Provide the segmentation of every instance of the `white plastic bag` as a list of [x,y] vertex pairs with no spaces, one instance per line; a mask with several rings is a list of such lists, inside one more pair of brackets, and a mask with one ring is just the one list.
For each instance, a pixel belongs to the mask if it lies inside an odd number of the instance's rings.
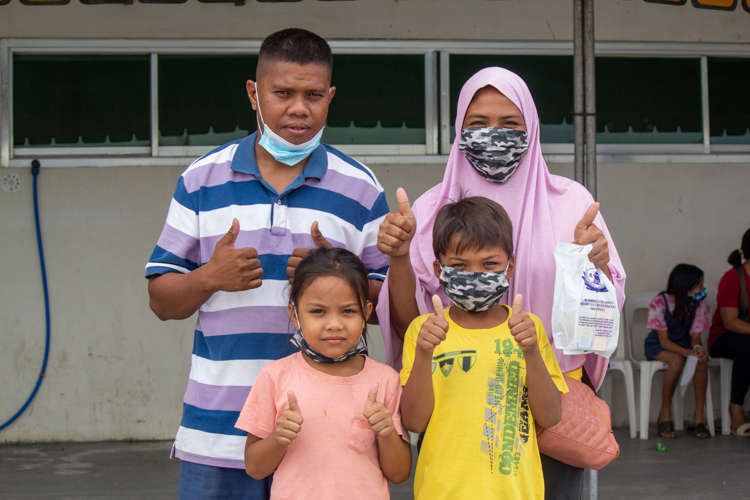
[[555,345],[569,355],[595,353],[608,358],[616,350],[619,334],[619,320],[620,316],[615,289],[604,273],[596,269],[587,257],[592,249],[591,245],[582,246],[571,243],[558,243],[555,249],[556,273],[554,296],[551,323]]

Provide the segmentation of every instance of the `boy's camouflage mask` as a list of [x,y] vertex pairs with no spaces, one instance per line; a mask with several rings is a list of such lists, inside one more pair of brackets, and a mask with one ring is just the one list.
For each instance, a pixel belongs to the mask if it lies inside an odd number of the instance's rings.
[[467,128],[462,130],[459,142],[459,149],[481,176],[492,182],[501,183],[506,182],[516,169],[528,150],[527,132],[497,127],[486,127],[484,128]]
[[484,312],[498,303],[508,289],[509,285],[507,278],[507,269],[499,272],[482,272],[474,273],[455,269],[441,264],[441,272],[439,281],[446,295],[456,306],[465,311],[472,313]]

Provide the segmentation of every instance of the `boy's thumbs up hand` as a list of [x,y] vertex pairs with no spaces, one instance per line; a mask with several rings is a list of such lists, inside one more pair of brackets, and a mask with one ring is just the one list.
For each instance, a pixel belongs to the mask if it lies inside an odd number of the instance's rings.
[[379,383],[374,383],[371,387],[368,394],[363,415],[368,422],[374,432],[380,436],[385,437],[392,433],[395,429],[391,413],[383,403],[377,402],[377,398],[379,387]]
[[384,254],[394,258],[408,257],[409,253],[410,244],[416,229],[416,220],[411,208],[407,194],[403,188],[398,188],[397,193],[397,197],[399,212],[391,213],[386,216],[384,222],[380,224],[377,240],[377,247]]
[[518,294],[514,297],[511,314],[508,320],[508,325],[512,334],[522,351],[528,352],[538,348],[537,335],[535,323],[527,313],[522,312],[523,302],[522,294]]
[[289,408],[281,413],[276,423],[276,427],[274,432],[276,441],[283,446],[288,446],[297,436],[300,431],[303,420],[296,396],[293,391],[288,391],[287,395]]
[[438,345],[446,339],[449,325],[444,315],[442,302],[439,296],[433,294],[432,299],[435,314],[429,317],[423,324],[418,335],[417,342],[417,347],[422,350],[431,354]]

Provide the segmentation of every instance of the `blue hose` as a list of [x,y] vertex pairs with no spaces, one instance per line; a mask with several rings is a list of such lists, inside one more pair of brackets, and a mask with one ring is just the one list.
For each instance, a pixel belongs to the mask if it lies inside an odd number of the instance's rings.
[[7,421],[0,426],[0,431],[7,427],[19,417],[24,412],[36,395],[44,377],[48,360],[50,341],[50,312],[45,263],[41,236],[39,214],[37,196],[37,180],[40,170],[40,164],[38,160],[32,161],[33,187],[34,212],[35,216],[36,231],[41,272],[43,286],[46,321],[46,334],[44,358],[42,368],[35,386],[31,394],[19,411]]

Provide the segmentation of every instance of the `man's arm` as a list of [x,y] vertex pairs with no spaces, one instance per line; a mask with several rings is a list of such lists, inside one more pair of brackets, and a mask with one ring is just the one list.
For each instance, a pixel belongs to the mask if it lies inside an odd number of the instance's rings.
[[176,319],[184,319],[190,316],[217,291],[240,291],[260,287],[263,273],[257,251],[250,247],[235,249],[234,245],[240,229],[239,222],[235,218],[229,230],[216,244],[214,252],[208,263],[187,274],[171,273],[150,277],[148,287],[150,307],[160,320]]

